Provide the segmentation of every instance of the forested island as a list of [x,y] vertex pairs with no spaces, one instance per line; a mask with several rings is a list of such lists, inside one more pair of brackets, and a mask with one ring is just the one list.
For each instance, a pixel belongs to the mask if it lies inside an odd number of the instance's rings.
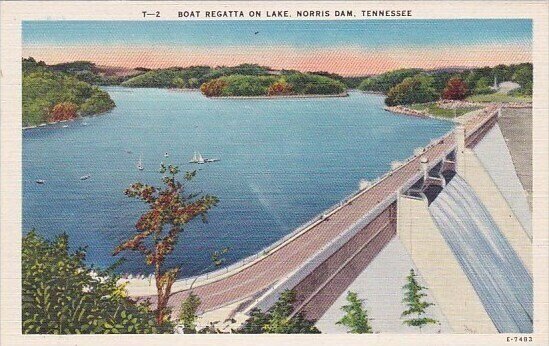
[[77,78],[73,75],[50,68],[42,62],[37,62],[32,58],[22,60],[22,123],[23,127],[35,126],[40,124],[74,119],[80,116],[94,115],[107,112],[116,106],[108,94],[99,88]]
[[[28,58],[23,60],[23,126],[32,126],[44,123],[72,119],[76,117],[106,112],[115,106],[109,95],[97,87],[115,85],[133,88],[198,89],[207,97],[271,97],[312,96],[345,96],[348,89],[357,89],[367,92],[374,92],[386,95],[386,106],[404,106],[438,116],[456,116],[455,112],[439,108],[435,103],[441,100],[466,100],[472,102],[531,102],[533,81],[533,65],[528,63],[469,69],[463,68],[451,68],[435,70],[426,70],[414,68],[396,70],[376,75],[347,77],[322,71],[312,72],[302,72],[295,70],[277,70],[256,64],[243,64],[231,67],[223,66],[213,67],[205,66],[176,67],[157,69],[138,67],[133,69],[102,66],[86,61],[79,61],[50,65]],[[498,87],[503,82],[515,84],[508,91]]]
[[[200,89],[203,94],[208,97],[231,96],[265,96],[288,95],[333,95],[345,93],[348,87],[344,82],[344,78],[336,75],[331,75],[325,72],[309,73],[302,73],[298,71],[275,70],[254,64],[243,64],[233,67],[219,67],[213,68],[206,66],[196,66],[184,68],[174,68],[151,70],[120,83],[122,86],[131,87],[183,88],[192,89]],[[350,78],[348,82],[354,82]]]

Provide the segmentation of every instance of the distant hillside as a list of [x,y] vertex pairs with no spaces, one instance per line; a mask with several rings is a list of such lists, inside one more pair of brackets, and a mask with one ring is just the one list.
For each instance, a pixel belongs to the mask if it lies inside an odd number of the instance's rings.
[[22,86],[22,122],[24,127],[48,122],[73,119],[79,116],[98,114],[111,110],[115,105],[109,95],[97,87],[76,78],[73,73],[66,69],[77,69],[81,71],[92,68],[89,64],[79,62],[72,65],[54,68],[48,67],[44,62],[37,62],[32,58],[22,60],[22,71],[23,75]]
[[129,79],[121,84],[122,86],[131,87],[177,88],[193,88],[197,89],[204,83],[220,77],[234,75],[265,76],[275,73],[271,69],[254,64],[243,64],[233,67],[220,67],[212,68],[208,66],[175,67],[163,69],[157,69],[148,71],[138,76]]
[[[513,96],[526,97],[532,96],[533,78],[533,67],[531,63],[523,63],[512,65],[500,65],[493,67],[486,67],[470,69],[458,68],[449,68],[433,70],[411,69],[402,69],[388,72],[367,78],[362,81],[358,88],[363,91],[380,92],[390,96],[385,100],[388,105],[407,104],[411,103],[436,101],[444,96],[444,92],[448,87],[449,82],[453,80],[454,87],[463,89],[459,97],[471,97],[477,95],[495,94],[496,90],[493,86],[495,80],[499,83],[507,81],[518,83],[520,87],[512,91]],[[446,95],[453,94],[449,91]]]
[[69,74],[82,81],[96,85],[118,85],[127,80],[145,72],[142,70],[117,67],[102,66],[98,66],[94,63],[86,61],[76,61],[74,62],[64,63],[52,65],[47,65],[47,68],[53,71],[65,73]]

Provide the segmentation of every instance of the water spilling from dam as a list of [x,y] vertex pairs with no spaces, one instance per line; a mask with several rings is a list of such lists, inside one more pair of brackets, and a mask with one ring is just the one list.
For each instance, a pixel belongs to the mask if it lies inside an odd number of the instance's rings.
[[533,290],[532,279],[528,272],[510,244],[502,234],[488,211],[471,188],[460,176],[456,175],[429,207],[431,214],[441,233],[451,249],[478,295],[485,309],[499,332],[533,332]]

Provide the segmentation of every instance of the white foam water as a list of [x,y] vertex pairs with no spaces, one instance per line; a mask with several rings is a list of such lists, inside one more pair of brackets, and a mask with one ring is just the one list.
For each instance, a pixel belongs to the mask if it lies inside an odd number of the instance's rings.
[[442,235],[448,244],[474,288],[488,314],[499,332],[506,333],[519,332],[528,333],[533,331],[533,293],[532,278],[515,252],[501,232],[488,211],[469,185],[460,177],[456,175],[429,207],[431,213]]

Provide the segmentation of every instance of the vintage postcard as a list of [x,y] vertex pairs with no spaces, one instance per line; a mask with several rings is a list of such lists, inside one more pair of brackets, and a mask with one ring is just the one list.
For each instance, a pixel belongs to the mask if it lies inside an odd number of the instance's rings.
[[2,6],[1,125],[1,345],[129,343],[142,344],[368,344],[547,344],[548,340],[548,79],[548,2],[200,2],[3,2]]

